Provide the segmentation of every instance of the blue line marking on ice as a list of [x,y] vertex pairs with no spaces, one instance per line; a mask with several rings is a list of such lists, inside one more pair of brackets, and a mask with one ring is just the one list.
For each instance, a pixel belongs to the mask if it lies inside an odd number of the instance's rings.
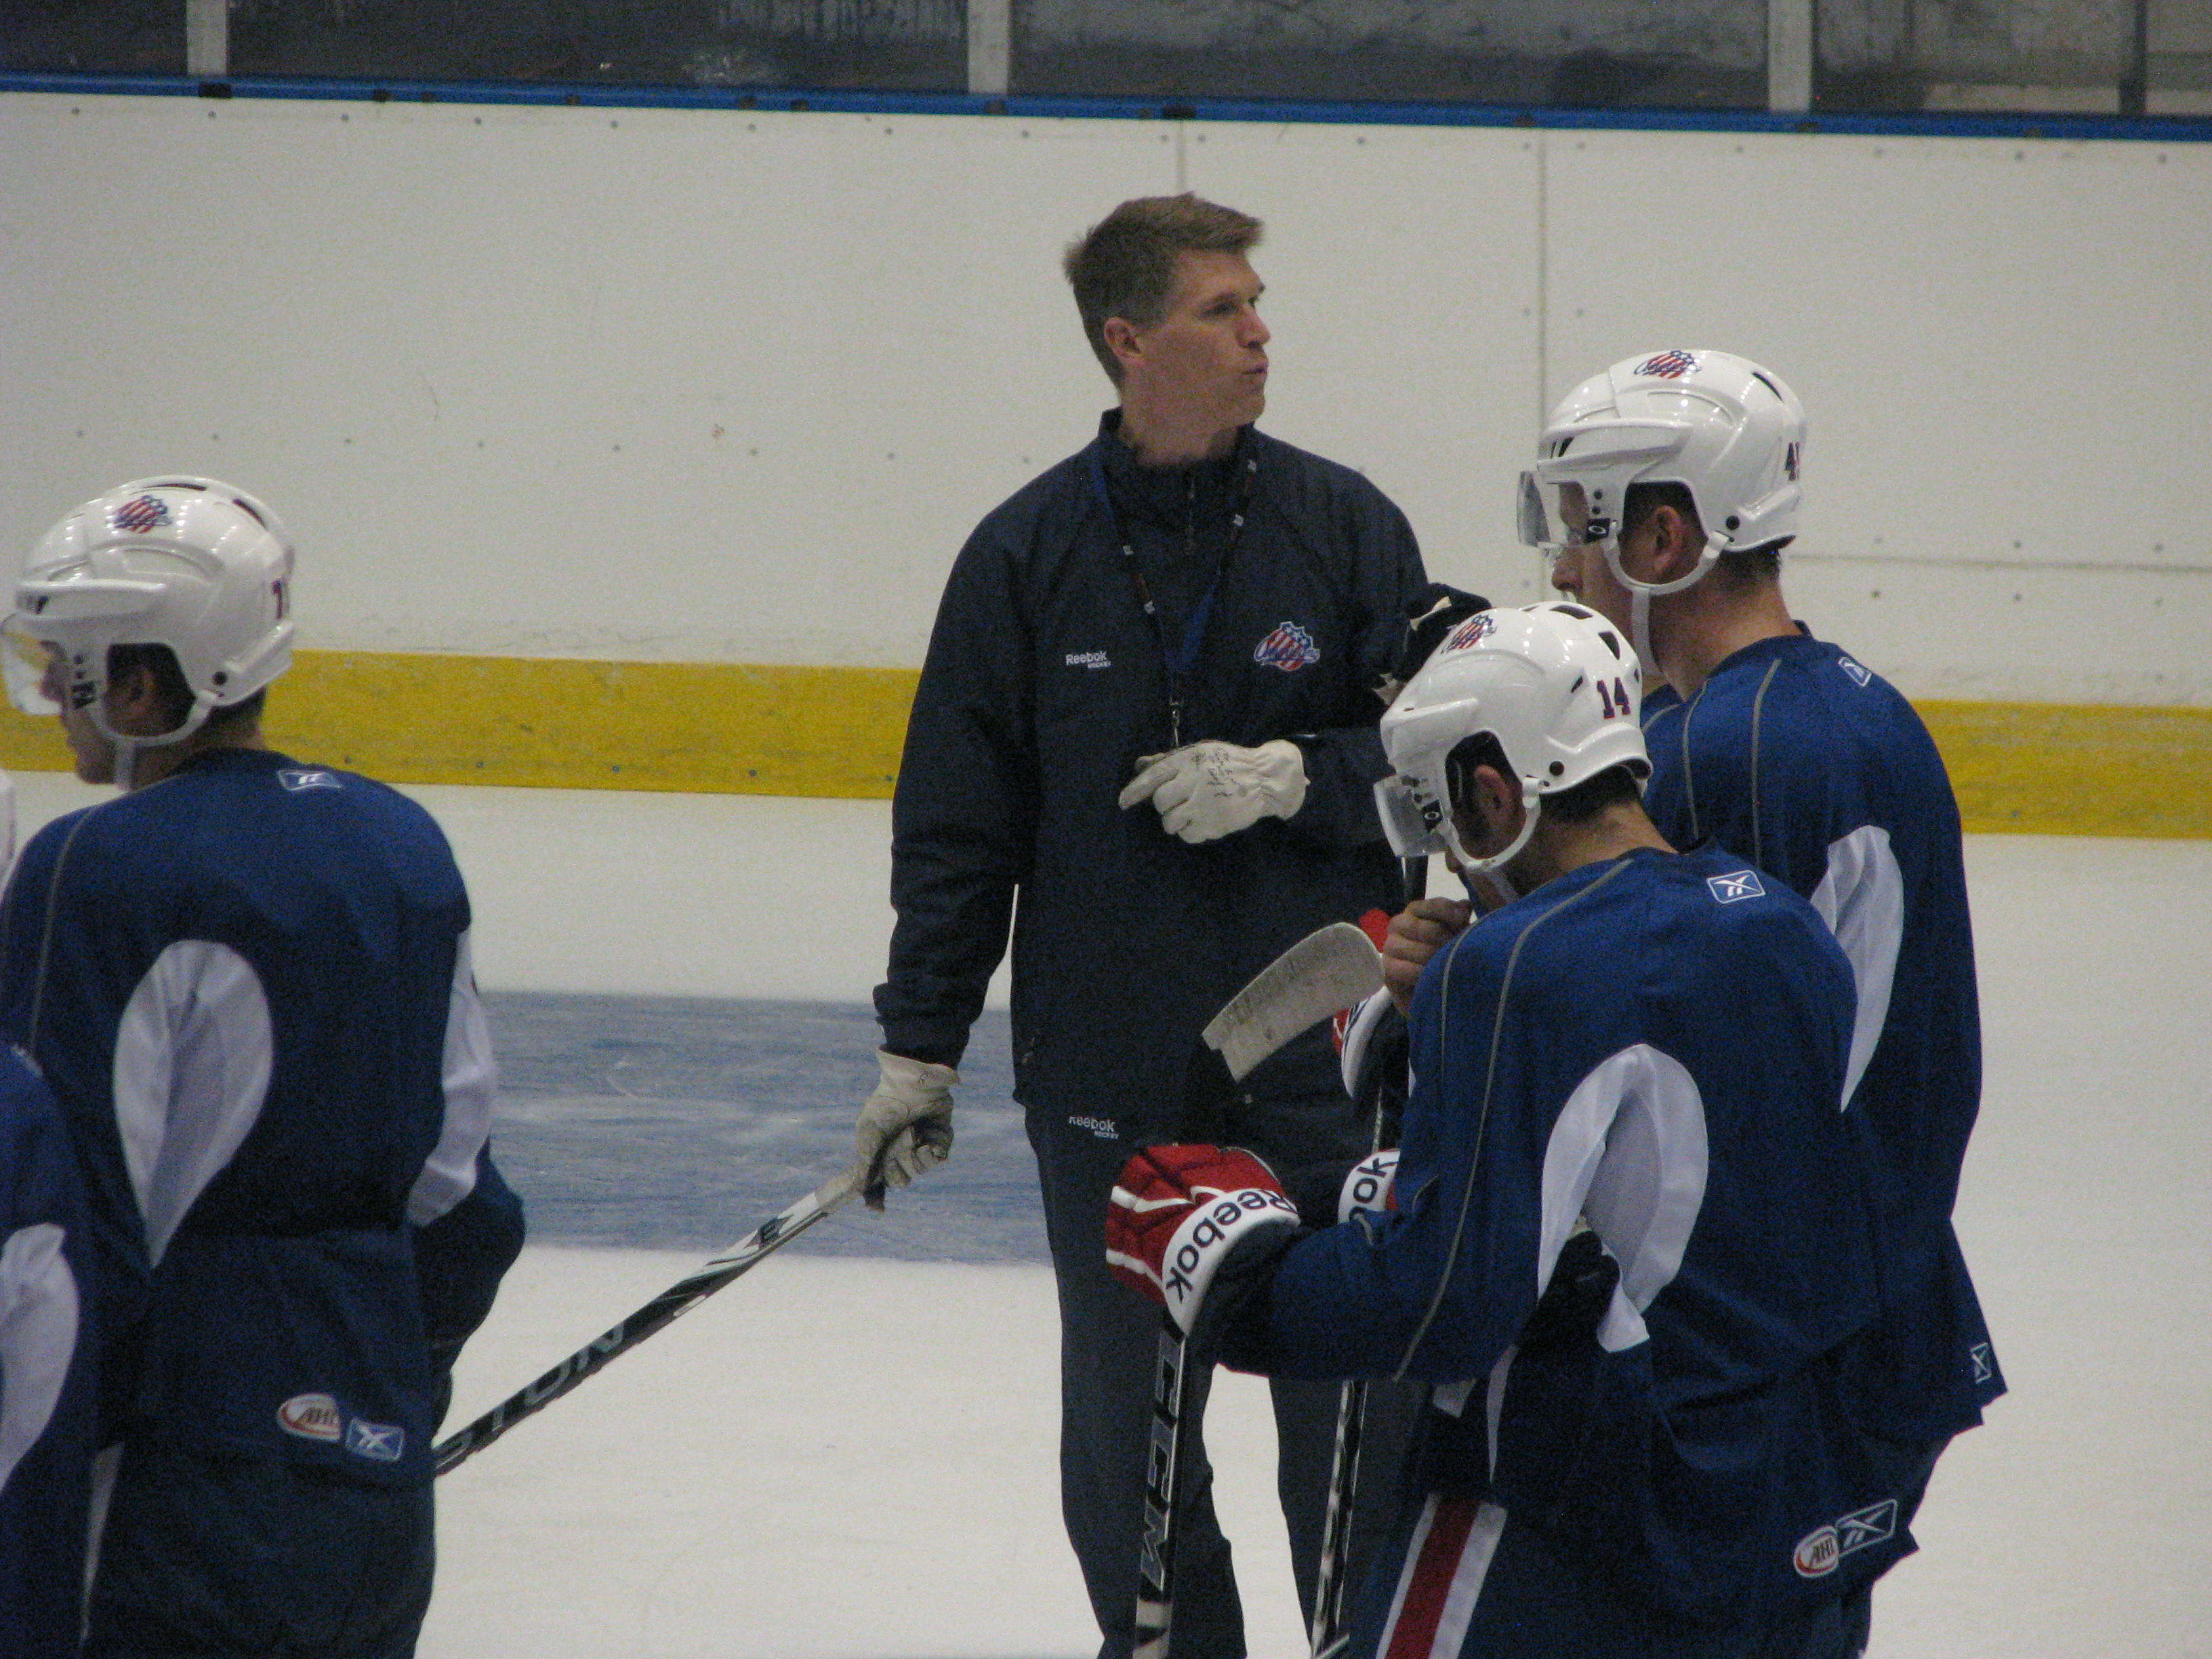
[[[532,1243],[713,1251],[731,1243],[836,1173],[851,1156],[853,1121],[876,1079],[877,1025],[871,1010],[852,1005],[488,991],[484,997],[502,1084],[493,1148],[503,1174],[523,1196]],[[876,1213],[850,1204],[790,1244],[793,1253],[978,1263],[1048,1261],[1034,1161],[1011,1089],[1007,1016],[988,1011],[976,1021],[957,1096],[952,1159]]]

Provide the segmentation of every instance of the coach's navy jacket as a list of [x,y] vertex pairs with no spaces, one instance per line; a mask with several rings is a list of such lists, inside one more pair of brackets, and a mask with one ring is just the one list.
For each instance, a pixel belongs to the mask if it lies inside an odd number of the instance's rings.
[[[1183,1068],[1200,1028],[1253,974],[1316,926],[1399,902],[1398,870],[1378,823],[1370,789],[1387,769],[1376,727],[1383,706],[1374,688],[1398,641],[1405,604],[1425,580],[1411,527],[1389,499],[1356,472],[1246,428],[1230,458],[1184,469],[1139,469],[1109,413],[1095,443],[1035,479],[984,520],[959,555],[946,586],[915,702],[895,801],[892,896],[898,913],[887,979],[875,997],[888,1048],[948,1063],[958,1058],[1012,925],[1015,1093],[1026,1104],[1158,1129],[1170,1125]],[[1115,799],[1144,758],[1171,749],[1170,678],[1182,694],[1182,742],[1215,738],[1247,747],[1287,737],[1304,750],[1310,787],[1299,812],[1194,847],[1168,835],[1150,803],[1124,811]],[[1324,1033],[1290,1045],[1253,1082],[1271,1096],[1340,1091]],[[1205,611],[1188,673],[1169,669]],[[1143,611],[1140,586],[1158,601],[1158,625]]]

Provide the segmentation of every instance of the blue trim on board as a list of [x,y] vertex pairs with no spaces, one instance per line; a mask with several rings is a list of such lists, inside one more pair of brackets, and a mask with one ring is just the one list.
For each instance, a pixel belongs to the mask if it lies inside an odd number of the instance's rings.
[[2000,112],[1783,114],[1754,110],[1580,109],[1449,103],[1030,96],[983,97],[968,94],[523,82],[386,81],[292,77],[240,77],[213,81],[185,76],[101,76],[0,72],[0,93],[313,100],[329,101],[836,112],[875,115],[1002,116],[1020,118],[1161,119],[1252,123],[1505,127],[1558,130],[1655,131],[2169,143],[2212,143],[2212,116],[2114,116]]

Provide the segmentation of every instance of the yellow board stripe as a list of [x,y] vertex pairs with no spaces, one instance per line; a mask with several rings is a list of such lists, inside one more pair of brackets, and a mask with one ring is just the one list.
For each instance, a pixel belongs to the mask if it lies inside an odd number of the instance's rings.
[[1968,831],[2188,838],[2212,837],[2212,708],[1930,701],[1916,704],[1944,757]]
[[[292,669],[271,690],[264,728],[271,744],[304,758],[400,783],[577,787],[886,799],[890,793],[917,675],[915,670],[629,662],[373,653],[299,652]],[[69,769],[69,758],[52,720],[33,723],[17,714],[0,726],[0,764],[27,769]]]
[[[269,739],[292,754],[398,782],[579,787],[880,799],[890,794],[917,674],[904,669],[623,662],[380,653],[303,652],[270,696]],[[1969,831],[2212,838],[2212,708],[1929,702],[1917,705],[1943,751]],[[0,720],[0,765],[28,771],[70,769],[54,724],[12,714]]]

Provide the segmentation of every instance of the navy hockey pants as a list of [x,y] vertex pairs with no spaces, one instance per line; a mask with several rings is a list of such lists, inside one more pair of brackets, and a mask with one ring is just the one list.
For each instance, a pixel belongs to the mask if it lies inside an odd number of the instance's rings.
[[[1063,1516],[1103,1636],[1099,1659],[1127,1659],[1132,1643],[1159,1307],[1113,1279],[1104,1265],[1103,1225],[1110,1191],[1132,1146],[1054,1114],[1031,1108],[1026,1123],[1038,1165],[1061,1319],[1061,1470]],[[1243,1619],[1230,1553],[1212,1505],[1212,1474],[1197,1428],[1207,1370],[1199,1370],[1200,1402],[1184,1431],[1172,1628],[1176,1659],[1243,1659]],[[1277,1380],[1271,1382],[1279,1442],[1278,1491],[1289,1534],[1297,1596],[1307,1622],[1326,1510],[1340,1394],[1337,1383]],[[1351,1585],[1355,1588],[1388,1530],[1417,1403],[1407,1388],[1372,1387],[1353,1535]],[[1367,1150],[1346,1101],[1337,1095],[1303,1106],[1267,1105],[1264,1124],[1238,1125],[1235,1139],[1282,1170],[1340,1156],[1347,1163]],[[1265,1593],[1288,1596],[1290,1586],[1267,1586]]]
[[347,1483],[316,1471],[255,1459],[132,1448],[123,1461],[100,1540],[84,1659],[410,1659],[429,1601],[434,1562],[433,1496],[430,1486],[381,1487]]

